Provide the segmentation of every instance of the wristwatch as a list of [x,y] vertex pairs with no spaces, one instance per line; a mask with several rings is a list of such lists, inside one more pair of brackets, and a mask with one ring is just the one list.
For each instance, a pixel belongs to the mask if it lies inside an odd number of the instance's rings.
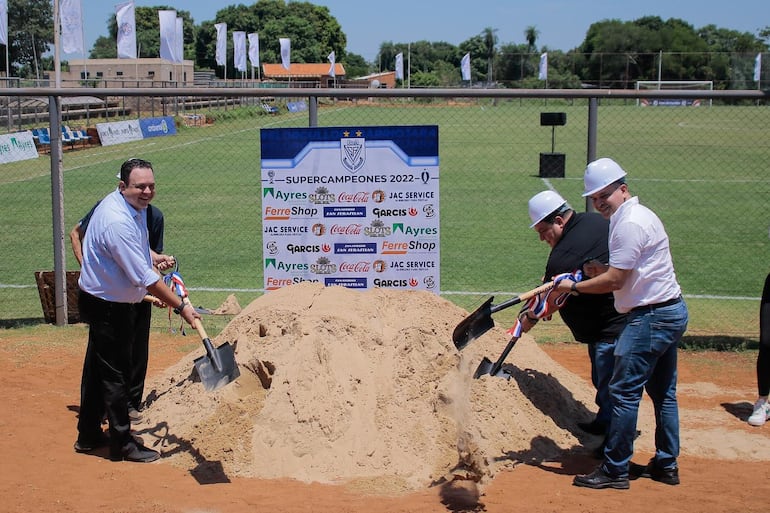
[[174,313],[178,315],[181,315],[182,312],[187,305],[187,302],[183,301],[182,302],[179,307],[177,307],[173,309]]
[[571,286],[571,293],[574,295],[578,295],[580,294],[576,287],[577,283],[578,282],[573,282]]

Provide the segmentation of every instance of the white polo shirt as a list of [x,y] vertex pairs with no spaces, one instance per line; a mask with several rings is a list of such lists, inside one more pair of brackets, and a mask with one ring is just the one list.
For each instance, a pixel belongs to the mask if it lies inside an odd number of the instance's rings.
[[677,281],[669,246],[669,239],[661,221],[654,212],[639,203],[638,197],[632,197],[624,202],[610,218],[609,237],[610,265],[621,270],[631,270],[631,274],[621,289],[614,291],[615,307],[618,312],[625,313],[636,307],[664,302],[678,297],[681,293],[681,289]]

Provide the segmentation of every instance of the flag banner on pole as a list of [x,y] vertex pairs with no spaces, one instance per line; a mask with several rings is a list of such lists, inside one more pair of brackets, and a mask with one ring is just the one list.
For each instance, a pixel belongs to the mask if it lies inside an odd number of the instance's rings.
[[755,59],[754,72],[753,78],[755,82],[759,82],[760,81],[761,73],[761,58],[762,54],[758,53]]
[[336,57],[334,51],[333,51],[328,55],[328,59],[331,64],[328,73],[331,77],[335,77],[336,76],[335,67],[335,61]]
[[259,38],[258,33],[249,33],[248,36],[248,41],[249,47],[248,54],[250,62],[253,67],[259,67]]
[[60,0],[61,40],[61,48],[64,53],[85,53],[83,38],[82,16],[80,0]]
[[227,41],[227,23],[217,23],[215,26],[217,35],[215,57],[217,65],[223,66],[226,65]]
[[160,39],[160,58],[173,62],[177,62],[176,55],[176,10],[158,10],[159,17]]
[[470,81],[471,79],[470,55],[470,52],[464,55],[461,61],[461,70],[462,80],[466,81]]
[[542,54],[541,54],[540,58],[539,67],[538,80],[547,80],[548,72],[548,56],[547,52]]
[[0,44],[8,46],[8,11],[7,0],[0,0]]
[[176,59],[175,62],[182,63],[184,59],[184,25],[183,18],[177,16],[176,20],[175,31],[175,50],[174,55]]
[[288,38],[279,38],[280,46],[280,52],[282,63],[283,68],[290,71],[290,52],[291,54],[290,39]]
[[117,43],[117,54],[118,58],[126,58],[133,59],[137,58],[137,52],[135,26],[135,6],[133,0],[116,5]]
[[247,68],[246,61],[246,33],[243,31],[233,31],[232,33],[234,50],[234,66],[238,71],[245,72]]
[[395,60],[395,78],[398,80],[403,80],[404,76],[403,65],[403,53],[397,53]]

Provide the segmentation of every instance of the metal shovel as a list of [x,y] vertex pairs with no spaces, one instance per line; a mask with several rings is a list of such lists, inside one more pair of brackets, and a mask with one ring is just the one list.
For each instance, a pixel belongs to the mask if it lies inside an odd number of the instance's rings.
[[478,367],[474,373],[473,378],[478,379],[482,376],[488,374],[492,376],[504,378],[510,380],[511,376],[510,372],[501,368],[508,355],[515,345],[519,338],[520,337],[513,337],[508,343],[504,350],[498,359],[494,364],[486,357],[483,358]]
[[552,281],[506,301],[498,305],[492,305],[494,296],[491,297],[476,310],[457,325],[452,336],[455,347],[460,350],[467,346],[470,342],[479,337],[493,327],[494,323],[491,314],[527,300],[543,292],[546,292],[554,286],[554,282]]
[[200,336],[203,344],[206,350],[206,355],[200,357],[194,360],[195,368],[206,391],[214,391],[228,384],[236,379],[241,375],[236,361],[235,360],[233,347],[227,342],[215,348],[205,331],[199,319],[196,318],[194,325]]

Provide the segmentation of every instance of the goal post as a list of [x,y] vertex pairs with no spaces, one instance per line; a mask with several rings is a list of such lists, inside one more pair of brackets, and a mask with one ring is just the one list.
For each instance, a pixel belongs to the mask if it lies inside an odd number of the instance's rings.
[[[638,91],[651,90],[680,90],[684,91],[701,90],[713,91],[713,81],[668,81],[650,80],[648,81],[636,81],[636,88]],[[648,106],[701,106],[701,100],[697,99],[679,99],[675,98],[655,99],[651,99],[637,98],[637,105]],[[709,100],[709,106],[711,106],[711,100]]]

